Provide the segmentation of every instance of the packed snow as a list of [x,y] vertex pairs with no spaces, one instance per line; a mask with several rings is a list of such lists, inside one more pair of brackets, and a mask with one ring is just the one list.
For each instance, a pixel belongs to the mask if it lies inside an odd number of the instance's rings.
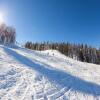
[[0,100],[100,100],[100,65],[91,64],[74,60],[65,56],[59,52],[55,50],[37,51],[35,51],[15,46],[16,47],[9,47],[1,45],[0,46]]

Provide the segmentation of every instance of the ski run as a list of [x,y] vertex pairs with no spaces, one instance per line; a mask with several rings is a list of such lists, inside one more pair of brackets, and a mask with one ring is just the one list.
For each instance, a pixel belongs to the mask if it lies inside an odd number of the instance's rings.
[[100,65],[91,64],[74,60],[65,56],[59,52],[55,50],[35,51],[16,46],[12,48],[7,46],[0,45],[0,100],[100,100]]

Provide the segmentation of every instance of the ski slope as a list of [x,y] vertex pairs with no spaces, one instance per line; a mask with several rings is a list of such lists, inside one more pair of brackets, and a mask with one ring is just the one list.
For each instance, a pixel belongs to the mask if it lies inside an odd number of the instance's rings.
[[70,58],[66,57],[57,51],[55,50],[38,51],[34,51],[19,47],[12,48],[0,45],[0,100],[100,100],[100,65],[91,64],[74,60]]

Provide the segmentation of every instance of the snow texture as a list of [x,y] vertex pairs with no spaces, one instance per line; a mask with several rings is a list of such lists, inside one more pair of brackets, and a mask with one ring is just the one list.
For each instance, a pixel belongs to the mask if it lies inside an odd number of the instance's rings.
[[74,60],[63,55],[57,51],[56,50],[36,51],[34,51],[27,49],[15,46],[15,48],[0,45],[0,100],[100,100],[100,65],[91,64]]

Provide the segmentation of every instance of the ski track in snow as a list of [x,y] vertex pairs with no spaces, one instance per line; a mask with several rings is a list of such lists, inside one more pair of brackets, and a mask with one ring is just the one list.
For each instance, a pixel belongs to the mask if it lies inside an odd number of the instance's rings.
[[[0,100],[100,100],[100,81],[99,77],[100,73],[100,66],[92,64],[84,63],[68,58],[56,51],[51,50],[38,52],[22,48],[9,48],[4,46],[0,46]],[[51,54],[55,53],[54,54],[54,55]],[[49,51],[49,56],[48,54]]]

